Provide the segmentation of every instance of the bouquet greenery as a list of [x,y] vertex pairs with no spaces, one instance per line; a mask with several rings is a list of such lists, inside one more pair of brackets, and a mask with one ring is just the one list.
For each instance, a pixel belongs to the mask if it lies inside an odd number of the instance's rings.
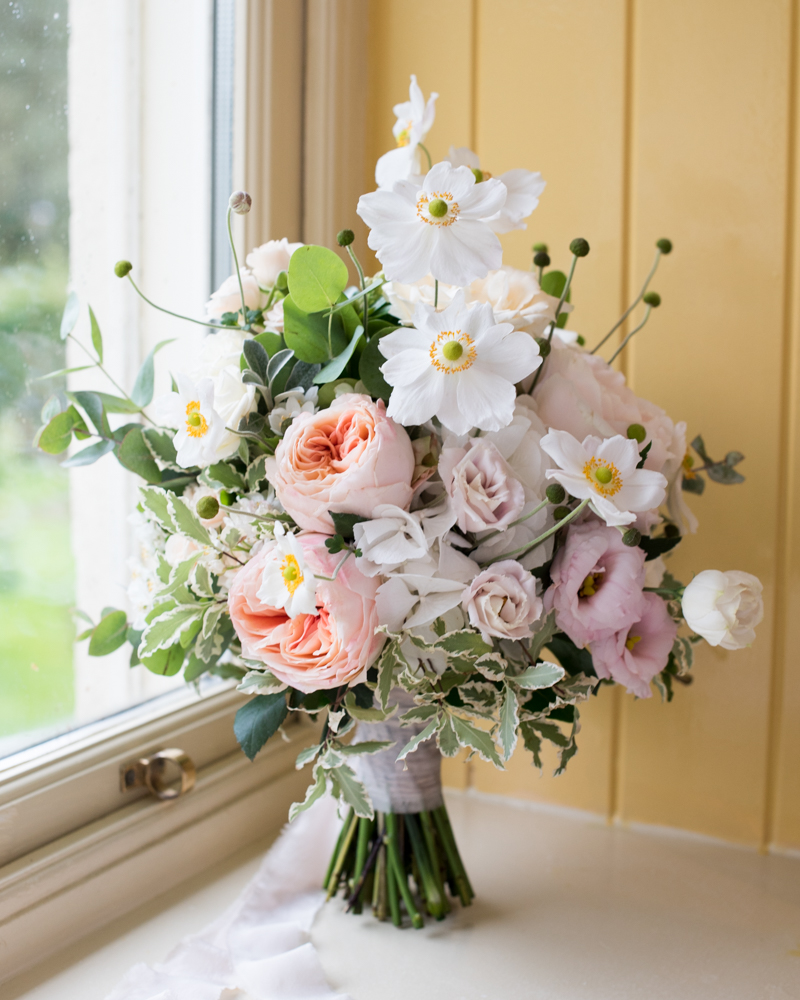
[[[355,911],[370,903],[380,918],[422,926],[423,912],[442,919],[456,897],[466,906],[473,896],[442,799],[439,761],[464,749],[502,769],[520,740],[540,768],[543,742],[556,747],[559,774],[576,752],[580,705],[606,684],[622,684],[637,697],[650,697],[652,684],[669,700],[676,682],[689,683],[693,644],[701,639],[730,649],[749,644],[763,612],[760,581],[746,573],[705,570],[686,587],[668,572],[664,560],[697,524],[683,494],[702,491],[705,481],[740,483],[738,451],[713,461],[699,436],[687,449],[686,426],[634,393],[611,364],[661,301],[649,285],[671,242],[659,239],[652,269],[629,310],[593,350],[568,326],[576,265],[590,253],[586,240],[574,239],[565,271],[553,269],[547,246],[537,243],[529,272],[503,266],[499,233],[523,227],[545,187],[540,175],[520,168],[492,178],[469,149],[451,149],[448,160],[432,165],[423,141],[433,122],[436,94],[426,102],[413,77],[408,102],[395,107],[397,147],[378,161],[376,189],[357,204],[383,271],[367,279],[346,229],[337,237],[359,278],[353,285],[343,255],[325,247],[272,241],[252,251],[208,302],[204,347],[173,375],[172,391],[153,402],[154,348],[128,393],[70,392],[49,399],[37,443],[48,452],[65,452],[73,439],[92,441],[64,464],[85,465],[109,453],[142,479],[129,611],[106,608],[82,635],[94,656],[131,643],[131,663],[191,682],[208,673],[235,679],[245,699],[234,731],[251,760],[294,712],[324,720],[318,741],[300,752],[296,765],[311,767],[311,787],[290,818],[331,790],[347,812],[325,884],[330,895],[342,887]],[[598,353],[640,305],[644,314],[606,361]],[[104,372],[102,335],[90,308],[92,362]],[[61,333],[73,338],[80,305],[70,298]],[[227,213],[247,213],[251,198],[237,191]],[[136,288],[130,262],[115,267]]]

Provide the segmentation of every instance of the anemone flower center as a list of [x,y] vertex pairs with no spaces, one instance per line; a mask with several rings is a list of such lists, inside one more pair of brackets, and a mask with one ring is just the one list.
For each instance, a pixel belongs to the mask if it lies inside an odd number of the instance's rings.
[[189,436],[195,438],[204,437],[208,430],[208,425],[206,420],[200,411],[200,401],[190,401],[186,407],[186,429]]
[[292,595],[302,583],[304,578],[298,562],[296,558],[293,554],[289,554],[284,559],[281,565],[281,574],[288,591]]
[[585,465],[583,471],[586,478],[600,495],[604,497],[610,497],[619,492],[623,485],[622,477],[614,463],[603,461],[593,456]]
[[446,374],[450,374],[464,371],[471,367],[477,358],[477,351],[470,336],[459,330],[441,332],[429,348],[430,363],[438,370]]
[[451,226],[457,219],[460,211],[458,203],[454,201],[451,192],[447,191],[437,192],[421,192],[418,197],[417,204],[417,217],[422,221],[430,225],[439,226]]

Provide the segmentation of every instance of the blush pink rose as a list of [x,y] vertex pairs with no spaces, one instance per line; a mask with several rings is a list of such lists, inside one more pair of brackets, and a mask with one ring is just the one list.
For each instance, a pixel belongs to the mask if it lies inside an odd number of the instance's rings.
[[638,619],[642,605],[645,570],[645,553],[640,548],[624,546],[619,530],[594,519],[569,527],[566,542],[556,555],[551,568],[552,584],[543,596],[546,611],[555,610],[557,624],[579,648],[628,628]]
[[[303,692],[331,688],[350,683],[361,677],[380,651],[384,636],[374,634],[379,623],[375,603],[379,579],[370,579],[360,572],[352,558],[345,563],[334,581],[318,581],[316,590],[317,614],[297,614],[290,619],[283,609],[271,607],[260,600],[258,596],[266,564],[272,559],[273,542],[269,542],[236,575],[229,592],[228,610],[245,658],[262,662],[281,681]],[[299,539],[307,567],[317,575],[331,576],[342,556],[330,554],[324,545],[325,535],[300,533]]]
[[666,473],[665,466],[682,463],[685,452],[685,443],[668,414],[650,401],[639,397],[627,386],[624,375],[614,370],[600,356],[592,355],[576,346],[567,346],[553,338],[553,347],[533,395],[539,417],[550,428],[567,431],[581,441],[590,434],[606,438],[619,434],[626,436],[628,427],[636,422],[645,428],[646,437],[639,449],[652,442],[643,468]]
[[521,515],[526,500],[524,487],[494,444],[484,438],[470,438],[463,447],[445,446],[439,460],[439,472],[452,505],[458,527],[463,531],[477,532],[504,527]]
[[328,512],[349,513],[370,517],[375,506],[387,503],[407,510],[413,497],[412,482],[415,460],[411,442],[404,428],[388,418],[382,401],[374,402],[366,395],[348,393],[337,398],[330,407],[315,414],[303,413],[296,417],[272,457],[266,462],[267,474],[283,507],[303,529],[331,533],[335,528]]
[[477,575],[462,596],[462,603],[473,627],[480,630],[485,641],[491,636],[503,639],[516,640],[530,637],[530,626],[542,616],[543,604],[536,592],[536,579],[515,560],[505,560],[497,563]]
[[612,679],[616,682],[625,685],[628,691],[643,699],[652,696],[650,681],[666,666],[677,632],[677,625],[669,615],[665,602],[655,594],[645,592],[639,618],[630,628],[624,628],[615,634],[592,643],[591,651],[594,667],[599,677]]

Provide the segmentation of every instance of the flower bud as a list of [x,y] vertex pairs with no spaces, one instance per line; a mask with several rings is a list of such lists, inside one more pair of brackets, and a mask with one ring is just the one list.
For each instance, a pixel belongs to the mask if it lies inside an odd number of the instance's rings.
[[626,433],[627,438],[637,441],[637,443],[642,444],[646,437],[646,431],[643,425],[637,423],[633,423],[628,426]]
[[548,245],[542,242],[538,242],[533,245],[532,249],[535,254],[540,252],[547,253],[548,251]]
[[548,356],[551,350],[551,345],[545,336],[544,337],[536,338],[536,342],[539,348],[540,357],[544,358]]
[[346,247],[353,243],[355,237],[353,231],[349,229],[342,229],[337,235],[337,242],[340,247]]
[[127,276],[132,269],[132,265],[129,261],[121,260],[114,265],[114,272],[119,279]]
[[232,211],[238,214],[243,215],[249,213],[252,202],[250,195],[246,192],[242,191],[235,191],[230,197],[229,202],[229,206]]
[[551,264],[551,259],[547,253],[543,251],[540,251],[535,254],[533,261],[534,265],[538,267],[547,267]]
[[207,495],[200,498],[196,505],[196,513],[201,519],[208,520],[213,519],[218,513],[220,505],[218,501],[214,496]]
[[622,533],[622,540],[623,544],[629,547],[634,547],[638,545],[641,540],[641,534],[639,530],[635,528],[629,528]]
[[643,297],[644,303],[652,307],[658,307],[661,302],[661,298],[659,294],[655,292],[647,292]]
[[471,168],[473,174],[475,178],[476,183],[481,183],[484,179],[484,175],[483,171],[479,168]]
[[548,501],[555,504],[562,504],[566,496],[566,491],[562,485],[558,483],[552,483],[546,489],[545,494]]
[[672,250],[673,246],[672,242],[668,239],[662,238],[657,241],[656,245],[659,250],[665,255],[669,254]]
[[288,291],[288,274],[286,270],[279,272],[275,280],[275,287],[279,290],[284,292]]
[[575,238],[570,244],[570,252],[577,257],[584,257],[588,255],[590,248],[588,241],[582,238]]
[[234,501],[234,497],[226,490],[222,489],[224,490],[220,490],[219,497],[219,501],[222,505],[227,506],[231,506]]
[[565,518],[572,512],[570,508],[566,506],[559,506],[554,510],[553,515],[556,522],[563,520]]

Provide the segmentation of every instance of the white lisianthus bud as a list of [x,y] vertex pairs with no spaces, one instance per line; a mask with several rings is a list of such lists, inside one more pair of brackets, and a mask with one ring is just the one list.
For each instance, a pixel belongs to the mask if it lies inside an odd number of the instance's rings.
[[755,627],[761,622],[764,612],[762,595],[763,587],[757,577],[742,571],[723,572],[715,570],[705,570],[697,575],[685,589],[682,600],[683,617],[693,631],[704,638],[710,645],[732,650],[743,648],[751,644],[755,638]]
[[230,196],[229,203],[231,210],[241,215],[249,213],[252,202],[251,197],[247,192],[241,191],[236,191]]

